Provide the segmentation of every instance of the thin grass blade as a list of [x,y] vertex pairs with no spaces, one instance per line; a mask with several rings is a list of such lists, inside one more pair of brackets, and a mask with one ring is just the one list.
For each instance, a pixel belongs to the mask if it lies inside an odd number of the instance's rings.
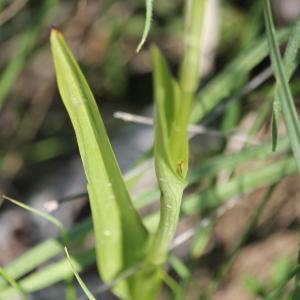
[[6,280],[19,295],[22,300],[29,300],[29,299],[26,294],[26,293],[19,283],[8,274],[5,271],[1,266],[0,268],[0,277],[1,277]]
[[[300,47],[300,17],[299,17],[295,24],[290,37],[284,57],[284,67],[288,81],[292,76],[296,69],[299,62],[298,59],[297,60]],[[278,89],[280,88],[279,84],[277,83],[275,94],[275,97],[273,105],[272,131],[273,145],[273,151],[277,150],[276,149],[277,143],[277,132],[278,124],[281,114],[281,108]]]
[[265,0],[265,20],[270,53],[271,57],[272,64],[274,69],[276,79],[279,86],[279,97],[281,105],[283,112],[284,119],[286,124],[292,148],[298,169],[300,172],[300,128],[299,121],[295,106],[288,83],[287,76],[285,72],[282,60],[280,54],[276,37],[275,30],[272,17],[270,1]]
[[77,280],[84,293],[89,300],[96,300],[96,299],[92,294],[86,285],[81,278],[76,270],[75,266],[74,265],[66,247],[64,249],[69,262],[75,277],[76,277]]
[[140,42],[136,50],[137,54],[141,50],[149,34],[151,25],[153,10],[153,4],[154,0],[146,0],[146,16],[144,28],[141,41]]
[[45,219],[51,223],[59,229],[61,234],[63,235],[65,234],[65,230],[63,225],[58,219],[54,217],[50,214],[36,209],[25,204],[10,197],[3,195],[3,199],[9,201],[14,204],[28,211]]

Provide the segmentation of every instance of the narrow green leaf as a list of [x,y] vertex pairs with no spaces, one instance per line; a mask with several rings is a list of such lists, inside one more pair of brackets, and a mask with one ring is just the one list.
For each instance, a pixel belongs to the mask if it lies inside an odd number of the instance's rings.
[[12,278],[1,266],[0,269],[0,277],[1,277],[7,281],[12,287],[15,291],[17,291],[20,296],[21,299],[23,300],[27,300],[29,299],[26,294],[24,290],[19,283]]
[[272,151],[275,152],[277,148],[278,134],[278,125],[280,120],[281,112],[281,108],[280,103],[278,98],[276,97],[273,102],[273,106],[272,123]]
[[64,249],[69,262],[73,272],[78,282],[84,293],[87,297],[90,300],[96,300],[96,299],[92,294],[81,278],[76,270],[76,269],[74,265],[66,247]]
[[231,170],[239,166],[252,160],[260,160],[269,158],[274,157],[278,154],[286,152],[290,150],[290,143],[288,137],[283,137],[285,138],[280,138],[278,145],[277,153],[272,155],[271,149],[271,141],[267,141],[261,144],[262,145],[248,147],[237,153],[227,154],[221,154],[218,156],[216,156],[211,159],[200,164],[200,166],[191,171],[188,176],[188,180],[190,184],[196,183],[206,179],[211,179],[215,176],[222,170]]
[[300,171],[300,129],[298,117],[294,103],[288,83],[287,76],[284,69],[282,60],[280,54],[276,37],[275,32],[272,16],[270,2],[267,0],[265,0],[265,20],[268,40],[272,64],[275,74],[277,82],[279,86],[279,97],[281,105],[291,144],[294,155],[299,171]]
[[[291,78],[298,65],[298,59],[297,59],[300,47],[300,16],[295,24],[290,37],[284,57],[284,67],[288,81]],[[274,101],[273,106],[272,130],[273,146],[273,151],[277,150],[276,149],[277,141],[277,132],[278,124],[281,114],[281,108],[279,96],[279,90],[280,86],[277,82]]]
[[[81,240],[91,231],[92,227],[92,223],[91,219],[87,219],[87,220],[76,226],[69,232],[64,237],[52,238],[45,241],[37,245],[20,256],[13,261],[4,268],[5,272],[10,276],[15,279],[17,279],[23,276],[39,266],[39,265],[52,258],[63,250],[64,242],[66,239],[68,242],[68,244],[77,242]],[[0,281],[0,291],[5,284],[4,281]]]
[[181,259],[174,254],[170,254],[168,261],[172,267],[182,280],[186,281],[190,279],[192,275],[191,271],[185,264]]
[[56,218],[51,215],[51,214],[38,210],[27,205],[26,204],[16,200],[7,196],[4,195],[2,196],[4,200],[7,200],[20,207],[28,211],[45,219],[51,223],[59,229],[61,234],[63,235],[65,234],[65,230],[62,223]]
[[[266,300],[277,300],[278,298],[281,294],[283,290],[287,285],[290,280],[296,275],[299,274],[300,270],[300,266],[298,265],[296,265],[294,269],[293,269],[287,274],[285,279],[281,284],[274,288],[274,290],[268,293],[268,295],[263,299]],[[299,299],[298,295],[296,298],[294,293],[292,300],[297,300]]]
[[[143,258],[148,235],[140,217],[134,208],[104,127],[102,119],[91,91],[80,69],[60,32],[54,28],[51,33],[51,45],[58,85],[62,99],[65,105],[74,128],[81,157],[88,183],[88,190],[92,213],[96,242],[97,265],[102,277],[105,282],[111,282],[119,273],[137,263]],[[122,297],[129,297],[130,291],[129,285],[124,282],[117,287],[117,293]],[[130,282],[134,281],[131,277]]]
[[64,293],[66,300],[77,300],[77,293],[76,288],[74,284],[74,271],[72,275],[64,281]]
[[[29,293],[41,290],[52,285],[61,281],[73,274],[69,261],[65,258],[61,260],[43,268],[43,269],[36,271],[28,276],[24,278],[19,280],[19,283],[22,288]],[[73,267],[75,268],[76,272],[80,272],[95,263],[95,253],[94,249],[90,249],[78,254],[73,256]],[[17,294],[15,288],[8,287],[0,292],[0,299],[3,300],[11,299]]]
[[136,50],[137,53],[140,52],[140,51],[144,44],[149,34],[151,25],[153,10],[153,4],[154,0],[146,0],[146,16],[144,29],[143,33],[142,38]]
[[279,161],[277,161],[271,164],[246,173],[237,175],[224,184],[219,186],[215,186],[207,189],[198,194],[194,194],[190,196],[183,202],[182,211],[185,214],[190,214],[196,211],[200,210],[202,211],[214,209],[220,205],[226,200],[239,195],[244,195],[254,190],[277,182],[286,176],[292,174],[298,169],[292,158],[286,158]]

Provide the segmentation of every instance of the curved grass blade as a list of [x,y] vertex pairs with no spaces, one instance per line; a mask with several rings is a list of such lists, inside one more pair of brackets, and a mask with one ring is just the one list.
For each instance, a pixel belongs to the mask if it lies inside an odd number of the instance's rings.
[[188,176],[188,180],[190,184],[196,183],[206,179],[211,179],[215,176],[222,170],[231,170],[243,164],[252,160],[261,160],[273,157],[277,154],[286,152],[290,150],[290,143],[288,138],[284,137],[279,140],[278,146],[277,153],[272,155],[272,152],[270,151],[271,145],[271,141],[267,141],[260,145],[256,146],[248,147],[237,153],[227,154],[220,154],[219,156],[215,156],[214,158],[202,163],[199,168],[196,168],[190,172]]
[[[69,115],[74,128],[81,157],[88,183],[88,190],[92,213],[96,242],[97,263],[98,269],[104,281],[109,283],[121,272],[140,261],[144,257],[148,233],[133,205],[111,146],[101,117],[94,98],[86,80],[67,45],[62,35],[56,28],[51,31],[51,47],[54,60],[58,86],[61,96]],[[135,278],[130,278],[129,282],[123,282],[117,288],[116,293],[122,297],[129,297],[130,291],[130,284]]]
[[[298,65],[298,59],[297,59],[300,47],[300,17],[299,17],[295,24],[290,37],[284,57],[284,67],[288,81],[291,78]],[[273,105],[272,131],[273,145],[272,147],[274,152],[276,150],[277,142],[277,130],[279,119],[281,115],[281,108],[279,96],[279,91],[277,90],[281,87],[277,84],[275,93],[275,97]]]
[[[37,245],[33,248],[29,250],[6,266],[4,267],[4,271],[10,276],[15,279],[17,279],[25,275],[36,268],[41,264],[57,255],[62,251],[63,251],[64,241],[67,240],[68,244],[77,242],[81,240],[91,231],[92,227],[92,223],[91,219],[87,219],[87,220],[76,226],[71,231],[67,233],[65,237],[52,238],[45,241]],[[0,281],[0,290],[2,290],[5,285],[5,281]]]
[[1,266],[0,269],[0,277],[4,278],[12,287],[15,291],[17,291],[19,295],[22,300],[29,300],[29,299],[26,294],[24,290],[19,283],[15,280],[8,274],[5,271]]
[[224,184],[207,189],[198,194],[194,194],[188,197],[182,204],[182,212],[185,214],[190,214],[199,210],[204,211],[211,210],[217,207],[227,200],[233,197],[242,196],[254,190],[277,182],[286,176],[291,174],[298,170],[293,158],[289,157],[275,162],[270,165],[262,167],[244,174],[240,174],[234,177]]
[[63,225],[59,220],[48,213],[38,210],[27,205],[10,197],[4,195],[1,197],[5,200],[7,200],[20,207],[28,211],[45,219],[51,223],[59,229],[61,234],[64,235],[65,235],[65,230]]
[[283,112],[284,119],[287,127],[288,135],[290,139],[291,145],[298,169],[300,172],[300,128],[299,121],[295,106],[288,83],[287,76],[284,69],[278,46],[277,40],[275,34],[275,30],[272,17],[270,2],[267,0],[265,0],[265,20],[268,40],[272,64],[279,89],[278,93],[281,105]]
[[[12,198],[3,195],[2,198],[9,201],[18,206],[32,213],[45,219],[49,222],[51,223],[59,229],[60,233],[65,244],[66,244],[67,240],[66,239],[66,232],[63,225],[58,219],[54,217],[50,214],[31,207]],[[22,296],[26,297],[21,286],[17,284],[11,276],[3,270],[0,270],[0,275],[3,274],[7,277],[4,278],[8,279],[12,286],[18,290],[21,294]],[[72,285],[71,287],[70,283],[72,280],[72,278],[66,278],[67,286],[69,286],[66,291],[69,292],[72,290]],[[72,294],[71,293],[67,293],[67,299],[74,299],[74,297],[71,298]]]
[[89,290],[88,288],[82,280],[77,271],[74,265],[66,247],[64,249],[69,262],[75,277],[77,277],[76,278],[84,293],[89,300],[96,300],[96,299]]
[[[73,274],[71,267],[67,258],[63,259],[35,272],[24,278],[19,280],[19,283],[22,288],[28,292],[34,292],[43,289],[68,278]],[[73,266],[77,272],[81,272],[81,271],[95,263],[95,253],[94,249],[90,249],[78,254],[73,256]],[[0,292],[0,300],[12,299],[16,294],[15,288],[8,287]]]
[[153,4],[154,0],[146,0],[146,18],[142,38],[136,50],[137,53],[140,52],[140,51],[144,44],[149,34],[151,25],[153,10]]

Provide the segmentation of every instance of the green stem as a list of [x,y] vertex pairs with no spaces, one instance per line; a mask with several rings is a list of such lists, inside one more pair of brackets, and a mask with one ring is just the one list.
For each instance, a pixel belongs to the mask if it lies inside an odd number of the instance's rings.
[[161,205],[160,208],[160,219],[157,231],[153,237],[148,257],[148,261],[152,264],[156,265],[160,265],[164,263],[167,257],[170,245],[171,242],[175,233],[179,217],[180,207],[184,185],[181,185],[181,190],[177,193],[172,193],[174,197],[165,196],[162,192],[160,200]]

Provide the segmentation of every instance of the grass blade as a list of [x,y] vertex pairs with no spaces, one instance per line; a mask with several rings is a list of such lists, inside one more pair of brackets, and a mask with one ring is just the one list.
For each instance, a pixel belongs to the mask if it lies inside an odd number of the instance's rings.
[[140,51],[144,44],[149,34],[151,25],[153,10],[153,4],[154,0],[146,0],[146,17],[144,29],[142,36],[142,38],[136,50],[137,53],[140,52]]
[[[297,58],[300,47],[300,17],[299,17],[295,24],[290,37],[284,57],[284,67],[288,81],[291,78],[298,64]],[[278,90],[280,87],[277,82],[274,102],[273,105],[272,131],[273,145],[273,151],[277,150],[276,149],[277,143],[277,129],[279,120],[281,113],[281,108],[279,96],[279,92]]]
[[273,184],[279,181],[284,177],[293,173],[298,169],[294,162],[294,158],[286,158],[271,164],[249,172],[245,174],[241,174],[234,177],[224,184],[219,186],[214,186],[203,191],[198,194],[194,194],[188,197],[182,204],[182,212],[185,214],[190,214],[200,210],[202,211],[211,210],[217,207],[230,198],[238,196],[242,196],[256,189]]
[[77,271],[74,265],[66,247],[64,249],[69,262],[75,277],[77,277],[76,278],[84,293],[87,297],[90,300],[96,300],[96,299],[91,293],[85,284],[82,280]]
[[26,294],[24,290],[19,283],[12,278],[1,266],[0,269],[0,277],[1,277],[7,281],[12,287],[15,291],[17,291],[20,296],[21,299],[24,300],[29,300],[29,299]]
[[286,124],[293,152],[299,171],[300,171],[300,129],[298,117],[294,103],[288,83],[287,76],[285,72],[279,50],[278,45],[275,34],[275,30],[272,17],[270,2],[267,0],[265,0],[265,20],[268,40],[272,64],[275,74],[277,82],[279,86],[279,97],[281,105],[283,112],[284,119]]
[[[231,170],[243,164],[252,160],[260,160],[270,158],[272,153],[270,149],[271,147],[271,141],[267,141],[262,144],[258,146],[248,147],[237,153],[227,154],[222,154],[202,163],[199,168],[196,168],[189,173],[188,180],[190,184],[196,183],[206,179],[211,179],[215,176],[222,170]],[[286,152],[290,150],[290,143],[288,138],[283,138],[279,140],[277,152],[275,155],[277,154]]]
[[[37,245],[33,248],[14,260],[14,261],[7,265],[4,269],[7,274],[13,278],[16,279],[20,278],[39,266],[39,265],[52,258],[58,254],[63,251],[64,240],[68,240],[68,244],[77,242],[81,240],[91,231],[92,227],[92,223],[91,219],[87,219],[87,220],[78,225],[73,229],[70,232],[66,233],[65,239],[62,237],[49,239]],[[5,285],[4,281],[0,281],[0,290],[2,290],[4,285]]]
[[59,229],[61,234],[63,235],[65,234],[65,230],[62,223],[59,220],[48,213],[38,210],[27,205],[10,197],[4,195],[1,197],[5,200],[7,200],[20,207],[28,211],[45,219],[51,223]]
[[[50,286],[63,280],[74,274],[73,273],[71,267],[67,258],[65,258],[48,266],[40,270],[35,272],[24,278],[19,281],[20,286],[29,293],[37,291]],[[81,272],[81,271],[95,263],[95,253],[94,249],[90,249],[78,254],[73,256],[73,266],[77,272]],[[0,299],[11,299],[17,294],[15,288],[8,287],[0,292]]]

